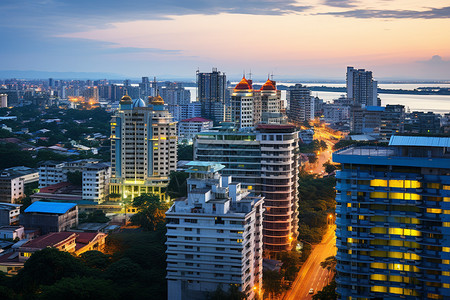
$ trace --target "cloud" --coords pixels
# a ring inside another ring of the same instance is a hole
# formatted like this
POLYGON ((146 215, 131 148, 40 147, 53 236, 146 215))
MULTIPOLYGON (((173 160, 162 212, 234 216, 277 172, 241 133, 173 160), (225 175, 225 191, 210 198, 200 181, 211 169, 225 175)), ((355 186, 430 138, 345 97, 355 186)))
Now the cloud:
POLYGON ((433 55, 431 59, 423 61, 417 61, 418 63, 425 64, 431 66, 439 66, 446 65, 450 66, 450 60, 445 60, 439 55, 433 55))
POLYGON ((58 24, 58 27, 53 27, 54 30, 78 31, 82 26, 97 26, 108 23, 141 20, 167 19, 169 16, 198 14, 203 15, 212 15, 221 13, 259 15, 280 15, 303 12, 311 6, 299 6, 296 0, 230 0, 226 1, 220 0, 136 0, 123 1, 115 0, 47 0, 43 1, 31 0, 0 0, 0 26, 17 27, 33 27, 37 29, 42 27, 48 29, 48 25, 58 24))
POLYGON ((366 19, 369 18, 399 19, 435 19, 450 18, 450 6, 446 7, 438 8, 431 8, 427 10, 422 11, 406 10, 380 10, 360 9, 350 10, 341 12, 337 12, 317 13, 320 15, 332 15, 341 17, 356 18, 366 19))
POLYGON ((112 48, 108 48, 103 52, 108 53, 120 54, 139 53, 144 53, 159 54, 178 55, 182 53, 182 51, 180 50, 161 49, 157 48, 149 48, 129 47, 110 47, 112 48))
POLYGON ((337 7, 347 8, 351 7, 355 7, 356 6, 355 2, 357 1, 349 0, 324 0, 323 3, 324 4, 328 6, 337 7))

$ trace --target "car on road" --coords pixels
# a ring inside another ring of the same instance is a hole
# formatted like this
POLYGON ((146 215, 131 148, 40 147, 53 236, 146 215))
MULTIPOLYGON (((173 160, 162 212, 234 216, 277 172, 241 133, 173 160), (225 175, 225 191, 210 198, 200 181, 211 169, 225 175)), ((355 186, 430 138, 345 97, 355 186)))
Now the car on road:
POLYGON ((314 294, 314 290, 312 287, 309 291, 309 294, 314 294))

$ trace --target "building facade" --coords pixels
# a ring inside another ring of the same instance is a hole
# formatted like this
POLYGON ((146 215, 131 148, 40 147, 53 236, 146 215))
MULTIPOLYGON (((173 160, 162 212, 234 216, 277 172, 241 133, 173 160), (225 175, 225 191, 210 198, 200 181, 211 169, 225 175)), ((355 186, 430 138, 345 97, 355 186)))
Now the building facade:
POLYGON ((226 291, 233 285, 237 286, 245 294, 247 299, 258 299, 262 286, 262 228, 263 198, 259 196, 251 196, 247 190, 242 189, 240 183, 232 182, 231 176, 221 176, 218 172, 225 166, 215 163, 193 161, 188 164, 188 195, 187 199, 176 200, 170 209, 166 212, 167 228, 167 263, 168 299, 174 300, 189 299, 206 299, 208 294, 214 292, 220 287, 226 291))
POLYGON ((131 199, 144 193, 158 194, 165 199, 165 190, 169 182, 169 173, 176 170, 177 156, 177 144, 176 125, 164 104, 164 100, 160 96, 150 97, 148 105, 141 99, 133 100, 128 96, 124 96, 120 102, 120 108, 111 119, 111 171, 110 193, 121 194, 122 200, 131 199))
POLYGON ((1 203, 0 204, 0 226, 7 226, 11 225, 16 224, 19 222, 20 210, 21 204, 1 203))
POLYGON ((355 147, 345 148, 334 153, 333 161, 341 164, 341 170, 337 172, 336 198, 337 276, 337 289, 338 299, 450 299, 450 138, 392 136, 388 147, 381 148, 371 147, 355 147))
POLYGON ((311 96, 311 92, 309 88, 300 84, 296 84, 296 85, 288 89, 288 94, 287 98, 289 103, 289 107, 288 116, 290 120, 296 122, 300 122, 309 121, 314 119, 314 107, 315 109, 314 97, 311 96))
POLYGON ((264 246, 267 251, 283 251, 290 250, 293 242, 298 234, 298 214, 297 210, 298 204, 298 177, 299 133, 294 125, 259 125, 254 131, 240 132, 231 127, 226 126, 198 134, 194 142, 194 159, 201 161, 213 161, 225 165, 220 174, 233 176, 234 181, 241 182, 243 186, 265 197, 264 205, 266 210, 263 224, 264 232, 264 246))
POLYGON ((88 200, 98 202, 104 200, 108 194, 109 190, 109 184, 111 173, 111 169, 109 164, 99 163, 93 164, 88 164, 83 167, 82 174, 82 196, 83 200, 88 200))
POLYGON ((24 213, 20 215, 20 224, 26 228, 40 228, 42 235, 51 232, 59 232, 68 230, 78 225, 78 210, 77 205, 73 203, 49 202, 38 201, 35 202, 25 209, 24 213))
POLYGON ((196 118, 191 118, 183 120, 178 123, 178 136, 179 140, 183 140, 185 139, 189 141, 192 141, 196 134, 197 134, 203 131, 206 131, 213 127, 213 122, 210 120, 205 119, 200 117, 194 117, 196 118))
POLYGON ((3 108, 8 107, 8 103, 7 98, 8 100, 8 95, 6 94, 0 94, 0 108, 3 108))
POLYGON ((215 124, 224 121, 225 113, 226 88, 227 86, 226 75, 215 68, 213 68, 211 73, 202 73, 198 71, 196 72, 197 80, 197 99, 201 104, 201 117, 212 120, 215 124))
POLYGON ((39 174, 36 169, 32 169, 25 167, 16 167, 14 168, 10 168, 3 170, 0 174, 0 202, 9 203, 18 203, 21 199, 25 197, 25 185, 29 183, 35 182, 39 180, 39 174))
POLYGON ((377 81, 373 80, 372 72, 361 69, 355 69, 352 67, 347 67, 346 81, 347 93, 347 98, 352 99, 354 105, 367 106, 381 106, 378 100, 377 81))

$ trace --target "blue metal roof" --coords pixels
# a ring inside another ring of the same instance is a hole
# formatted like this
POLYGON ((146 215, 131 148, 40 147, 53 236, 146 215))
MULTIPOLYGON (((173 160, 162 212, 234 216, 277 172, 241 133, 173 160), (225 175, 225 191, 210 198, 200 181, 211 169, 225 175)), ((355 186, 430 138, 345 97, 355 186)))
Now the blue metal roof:
POLYGON ((26 210, 25 208, 25 213, 30 213, 34 212, 41 213, 50 213, 63 214, 65 213, 72 208, 76 206, 76 204, 75 203, 71 203, 51 202, 38 201, 31 204, 26 210))
POLYGON ((450 147, 450 137, 434 137, 414 136, 392 136, 389 143, 389 146, 410 146, 431 147, 450 147))
POLYGON ((379 106, 367 106, 364 108, 368 111, 377 111, 381 112, 385 110, 385 107, 379 106))

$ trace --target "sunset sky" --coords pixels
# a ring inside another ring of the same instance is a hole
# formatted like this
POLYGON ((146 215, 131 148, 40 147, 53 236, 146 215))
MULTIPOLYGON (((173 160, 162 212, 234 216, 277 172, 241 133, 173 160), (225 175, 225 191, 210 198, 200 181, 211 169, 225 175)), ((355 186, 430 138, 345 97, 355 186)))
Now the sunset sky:
POLYGON ((345 79, 346 65, 372 70, 376 79, 431 79, 450 80, 450 8, 448 0, 365 0, 357 1, 325 0, 311 1, 277 0, 222 1, 216 0, 126 0, 0 0, 0 7, 0 70, 28 70, 70 72, 95 72, 112 73, 134 78, 142 76, 156 76, 167 79, 174 78, 194 79, 196 70, 210 71, 213 66, 227 73, 230 79, 237 79, 243 71, 252 72, 256 79, 272 72, 277 79, 345 79))

